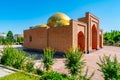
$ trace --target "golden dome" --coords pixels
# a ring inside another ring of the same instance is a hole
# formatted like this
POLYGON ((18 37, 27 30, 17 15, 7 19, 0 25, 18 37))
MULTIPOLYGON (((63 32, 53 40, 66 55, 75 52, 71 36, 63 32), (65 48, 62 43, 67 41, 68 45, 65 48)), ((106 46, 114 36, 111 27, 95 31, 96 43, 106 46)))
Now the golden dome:
POLYGON ((44 27, 48 27, 48 25, 46 24, 41 24, 36 26, 35 27, 35 28, 44 27))
POLYGON ((69 21, 70 19, 66 14, 59 12, 55 14, 49 18, 47 24, 48 22, 48 26, 52 27, 56 27, 65 25, 69 25, 69 21))

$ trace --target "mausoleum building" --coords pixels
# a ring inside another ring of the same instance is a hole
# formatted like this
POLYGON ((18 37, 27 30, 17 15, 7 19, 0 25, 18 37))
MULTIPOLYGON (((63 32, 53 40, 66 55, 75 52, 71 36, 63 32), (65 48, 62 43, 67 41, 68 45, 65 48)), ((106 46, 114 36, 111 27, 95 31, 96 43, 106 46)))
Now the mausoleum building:
POLYGON ((98 18, 92 14, 88 12, 87 12, 85 16, 85 17, 80 18, 79 17, 77 21, 69 18, 66 14, 62 13, 57 13, 52 16, 48 19, 47 24, 42 24, 31 28, 27 30, 24 30, 24 45, 23 43, 24 48, 29 49, 43 50, 44 49, 49 47, 54 49, 56 51, 64 52, 69 50, 70 48, 77 49, 79 46, 80 48, 80 49, 87 53, 91 52, 94 49, 98 50, 99 49, 103 47, 103 31, 104 30, 100 29, 99 20, 99 18, 98 18))

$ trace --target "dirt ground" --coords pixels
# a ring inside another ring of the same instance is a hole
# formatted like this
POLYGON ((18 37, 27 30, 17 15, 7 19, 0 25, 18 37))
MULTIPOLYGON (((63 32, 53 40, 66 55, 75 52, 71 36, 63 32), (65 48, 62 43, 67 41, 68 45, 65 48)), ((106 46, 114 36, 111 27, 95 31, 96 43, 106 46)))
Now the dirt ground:
MULTIPOLYGON (((97 70, 100 69, 96 63, 97 62, 99 62, 99 56, 103 57, 101 56, 106 55, 111 55, 111 57, 115 55, 115 53, 117 57, 120 62, 120 47, 106 46, 105 45, 102 49, 95 51, 89 54, 84 54, 84 55, 83 59, 84 57, 86 64, 86 68, 87 66, 89 70, 88 75, 92 75, 90 74, 95 71, 95 73, 92 79, 93 80, 104 80, 103 77, 102 73, 99 71, 97 70)), ((65 69, 65 65, 64 64, 65 58, 57 58, 56 57, 55 62, 53 66, 54 71, 56 71, 62 73, 68 73, 68 71, 69 70, 65 69)), ((40 65, 39 61, 36 61, 36 65, 40 65)))

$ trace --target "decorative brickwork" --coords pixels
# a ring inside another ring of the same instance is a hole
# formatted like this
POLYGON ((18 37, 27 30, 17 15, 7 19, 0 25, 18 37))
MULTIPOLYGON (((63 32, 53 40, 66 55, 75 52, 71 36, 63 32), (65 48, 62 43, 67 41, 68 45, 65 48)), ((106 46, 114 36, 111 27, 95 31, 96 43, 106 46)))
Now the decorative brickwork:
POLYGON ((43 27, 37 28, 32 28, 28 30, 25 30, 24 33, 24 48, 34 49, 43 50, 43 49, 48 47, 52 48, 57 51, 64 52, 68 50, 70 48, 78 49, 77 48, 79 47, 84 51, 88 53, 92 51, 92 49, 98 49, 103 47, 103 30, 100 29, 99 24, 99 19, 93 15, 88 12, 87 12, 85 17, 81 18, 78 19, 78 21, 70 20, 69 25, 65 25, 60 27, 53 27, 47 28, 43 27))

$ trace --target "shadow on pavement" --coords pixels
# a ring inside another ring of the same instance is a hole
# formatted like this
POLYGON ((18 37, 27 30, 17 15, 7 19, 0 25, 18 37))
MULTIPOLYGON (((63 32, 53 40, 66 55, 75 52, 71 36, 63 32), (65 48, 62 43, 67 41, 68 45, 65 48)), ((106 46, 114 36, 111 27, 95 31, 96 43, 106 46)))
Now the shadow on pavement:
MULTIPOLYGON (((40 60, 43 54, 43 50, 39 50, 27 49, 23 49, 26 53, 34 57, 35 57, 35 59, 39 60, 39 58, 40 60)), ((54 57, 55 58, 64 58, 65 57, 65 53, 61 52, 55 52, 54 57)))

